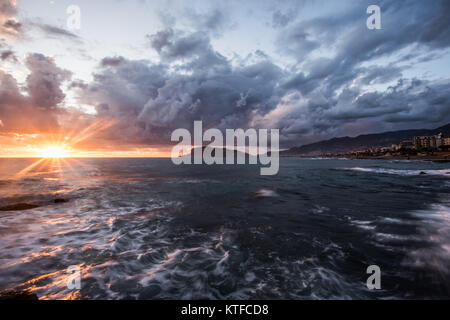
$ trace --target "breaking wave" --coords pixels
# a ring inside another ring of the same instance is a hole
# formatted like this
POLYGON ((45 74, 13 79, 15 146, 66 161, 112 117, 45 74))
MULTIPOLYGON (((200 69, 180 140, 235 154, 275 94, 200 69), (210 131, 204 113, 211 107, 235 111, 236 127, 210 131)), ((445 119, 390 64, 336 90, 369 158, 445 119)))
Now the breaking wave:
POLYGON ((370 168, 354 167, 352 168, 347 168, 346 170, 356 171, 361 172, 365 172, 383 174, 388 174, 406 176, 412 176, 429 175, 442 176, 450 178, 450 169, 446 169, 428 170, 427 169, 421 170, 394 169, 380 168, 370 168))

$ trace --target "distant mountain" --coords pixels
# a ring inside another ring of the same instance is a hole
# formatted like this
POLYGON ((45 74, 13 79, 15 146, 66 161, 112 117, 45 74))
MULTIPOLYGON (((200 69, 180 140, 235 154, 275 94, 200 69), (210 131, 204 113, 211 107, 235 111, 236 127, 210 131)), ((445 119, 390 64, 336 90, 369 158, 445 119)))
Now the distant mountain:
POLYGON ((430 129, 409 130, 395 131, 376 134, 361 135, 356 137, 344 137, 327 140, 292 148, 288 150, 281 152, 280 155, 308 155, 312 156, 330 153, 342 153, 360 150, 380 146, 389 146, 400 143, 401 141, 410 140, 415 136, 435 135, 441 133, 445 136, 450 136, 450 123, 444 126, 439 128, 428 130, 430 129))

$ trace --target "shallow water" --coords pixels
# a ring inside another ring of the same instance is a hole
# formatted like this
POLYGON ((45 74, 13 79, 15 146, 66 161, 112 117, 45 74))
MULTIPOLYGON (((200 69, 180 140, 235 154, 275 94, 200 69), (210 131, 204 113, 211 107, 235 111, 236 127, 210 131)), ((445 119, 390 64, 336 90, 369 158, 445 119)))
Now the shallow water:
POLYGON ((30 289, 43 299, 310 299, 450 298, 450 165, 428 162, 408 161, 308 159, 282 158, 278 176, 260 176, 258 166, 174 166, 169 159, 85 159, 36 162, 30 159, 0 159, 0 207, 20 203, 38 204, 39 208, 23 211, 0 211, 0 289, 30 289), (382 274, 382 290, 372 292, 366 288, 367 267, 374 264, 380 266, 382 274), (67 287, 67 267, 77 264, 82 269, 81 291, 70 291, 67 287), (55 203, 54 199, 66 199, 66 203, 55 203))

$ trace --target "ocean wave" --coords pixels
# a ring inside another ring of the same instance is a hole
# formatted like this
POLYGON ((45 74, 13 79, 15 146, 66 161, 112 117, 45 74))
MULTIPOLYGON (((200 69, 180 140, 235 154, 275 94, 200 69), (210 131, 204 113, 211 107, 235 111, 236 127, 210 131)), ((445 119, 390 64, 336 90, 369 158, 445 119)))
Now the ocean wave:
POLYGON ((196 184, 215 183, 220 183, 220 181, 211 179, 197 179, 191 178, 189 179, 170 179, 166 181, 166 183, 171 184, 196 184))
POLYGON ((268 198, 277 197, 279 196, 278 193, 272 190, 268 189, 261 189, 259 190, 253 194, 254 198, 268 198))
POLYGON ((403 263, 403 264, 412 266, 419 269, 435 270, 441 274, 449 274, 450 272, 448 266, 450 263, 450 206, 446 203, 439 203, 431 205, 428 209, 414 211, 412 215, 422 220, 421 233, 422 239, 427 245, 415 249, 409 252, 408 256, 403 263))
POLYGON ((315 214, 319 214, 330 211, 330 209, 329 208, 324 206, 317 205, 310 211, 315 214))
POLYGON ((377 168, 370 168, 355 167, 351 168, 347 168, 344 170, 349 170, 353 171, 373 173, 384 174, 388 174, 406 176, 410 176, 431 175, 444 176, 450 178, 450 169, 446 169, 426 170, 428 169, 420 170, 409 170, 405 169, 401 170, 397 169, 377 168))
MULTIPOLYGON (((59 181, 50 176, 39 179, 20 179, 0 189, 0 203, 43 202, 43 206, 29 211, 4 212, 0 216, 0 248, 3 257, 0 267, 0 289, 29 289, 43 299, 356 299, 407 295, 404 291, 369 292, 354 271, 355 263, 359 265, 372 260, 401 281, 402 262, 408 266, 407 272, 419 267, 421 272, 445 271, 450 261, 450 213, 445 205, 450 180, 433 178, 449 170, 423 170, 432 177, 416 184, 427 188, 419 198, 415 194, 395 193, 382 204, 378 193, 358 193, 362 185, 358 181, 364 173, 347 174, 355 183, 355 190, 337 183, 349 165, 332 162, 316 164, 306 163, 284 169, 279 179, 270 180, 237 175, 230 181, 221 171, 218 175, 191 177, 189 170, 178 176, 171 172, 159 172, 154 179, 146 172, 130 173, 120 166, 119 174, 103 168, 95 178, 85 179, 80 175, 64 177, 59 181), (67 289, 69 265, 79 265, 82 272, 81 289, 77 294, 67 289), (444 204, 424 207, 440 199, 444 204), (69 200, 64 203, 53 203, 56 198, 69 200), (325 188, 323 182, 326 178, 333 180, 325 188)), ((347 169, 399 175, 378 182, 377 188, 389 191, 394 181, 411 185, 409 179, 397 174, 420 174, 420 170, 390 170, 372 166, 368 169, 356 168, 347 169)), ((444 168, 423 164, 411 164, 400 168, 444 168)), ((417 288, 412 297, 428 297, 417 288)), ((436 289, 431 282, 426 288, 436 289)))
POLYGON ((374 230, 377 228, 375 227, 377 226, 373 225, 373 221, 367 221, 355 220, 351 220, 351 224, 356 226, 361 229, 366 230, 374 230))

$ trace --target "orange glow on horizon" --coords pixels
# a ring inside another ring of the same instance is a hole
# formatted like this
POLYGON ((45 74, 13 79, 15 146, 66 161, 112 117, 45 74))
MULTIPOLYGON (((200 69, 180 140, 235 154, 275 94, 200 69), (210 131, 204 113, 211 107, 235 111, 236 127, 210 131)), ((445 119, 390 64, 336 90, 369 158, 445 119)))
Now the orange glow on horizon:
POLYGON ((0 158, 25 158, 48 159, 91 158, 171 158, 171 146, 160 146, 156 147, 127 145, 125 141, 119 141, 111 145, 111 141, 105 140, 100 133, 114 126, 116 122, 112 120, 97 120, 87 125, 82 125, 78 119, 70 119, 74 127, 64 132, 54 133, 38 133, 34 134, 30 133, 24 134, 18 133, 0 134, 0 158))
POLYGON ((157 146, 157 147, 141 145, 127 145, 126 141, 121 141, 111 144, 112 141, 105 140, 100 133, 116 124, 114 121, 100 120, 95 121, 86 126, 77 125, 77 119, 73 119, 74 127, 66 132, 52 133, 8 133, 0 134, 0 158, 25 158, 48 159, 89 158, 171 158, 171 146, 157 146))
POLYGON ((46 158, 64 158, 68 157, 68 152, 64 147, 64 146, 57 145, 54 145, 50 146, 35 150, 39 153, 39 157, 46 158))

